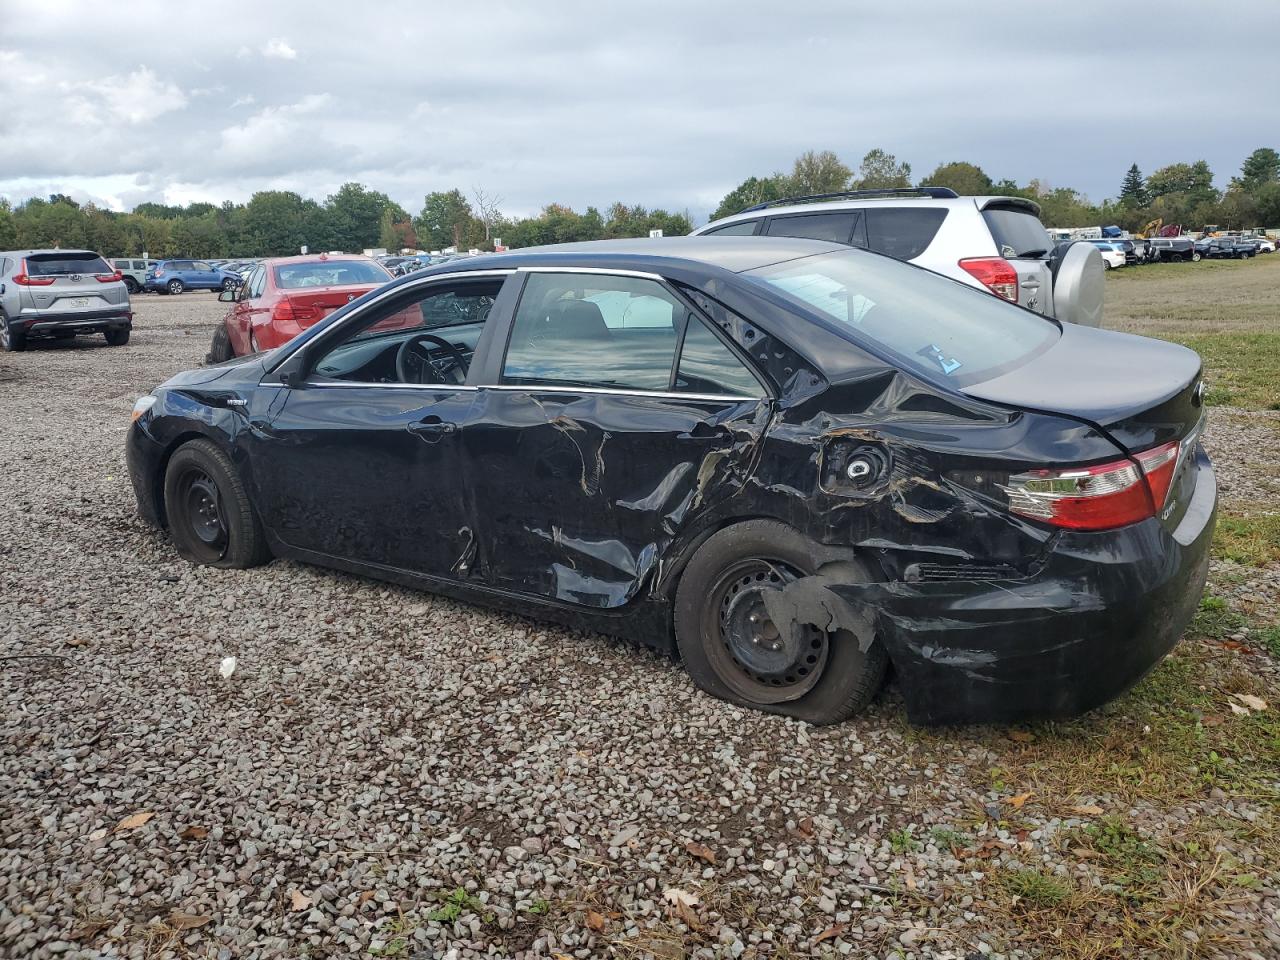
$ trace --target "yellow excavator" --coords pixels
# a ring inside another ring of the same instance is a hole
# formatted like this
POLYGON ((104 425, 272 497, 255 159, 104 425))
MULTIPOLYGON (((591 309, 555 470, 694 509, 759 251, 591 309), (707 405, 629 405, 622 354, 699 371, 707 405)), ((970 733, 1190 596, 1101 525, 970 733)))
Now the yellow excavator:
POLYGON ((1138 234, 1139 238, 1146 239, 1158 237, 1164 223, 1163 218, 1156 218, 1146 224, 1138 234))

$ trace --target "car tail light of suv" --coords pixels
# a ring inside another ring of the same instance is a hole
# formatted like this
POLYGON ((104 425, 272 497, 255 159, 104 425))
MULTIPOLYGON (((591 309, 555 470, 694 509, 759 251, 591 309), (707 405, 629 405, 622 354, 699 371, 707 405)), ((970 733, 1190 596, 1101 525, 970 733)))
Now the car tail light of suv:
POLYGON ((113 272, 105 274, 96 274, 95 279, 101 283, 109 283, 123 280, 123 275, 121 271, 117 270, 113 272))
POLYGON ((1010 512, 1068 529, 1095 531, 1113 529, 1155 516, 1164 506, 1179 462, 1180 442, 1174 441, 1135 455, 1133 459, 1123 459, 1087 467, 1034 470, 1014 475, 999 487, 1007 494, 1010 512))
POLYGON ((28 268, 26 260, 23 260, 23 269, 18 273, 14 275, 12 279, 15 284, 23 286, 48 286, 53 284, 56 278, 52 276, 41 276, 33 277, 28 274, 28 268))
POLYGON ((969 258, 958 260, 958 265, 981 283, 993 293, 1005 299, 1016 303, 1018 299, 1018 274, 1013 265, 1003 258, 997 257, 988 258, 969 258))

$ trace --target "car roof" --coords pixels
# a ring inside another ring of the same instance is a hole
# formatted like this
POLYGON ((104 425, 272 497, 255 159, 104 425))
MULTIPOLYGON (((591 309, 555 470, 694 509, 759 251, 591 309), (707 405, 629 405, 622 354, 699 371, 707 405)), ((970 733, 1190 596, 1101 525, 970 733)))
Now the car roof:
POLYGON ((21 250, 0 251, 0 255, 5 256, 22 257, 32 255, 84 255, 101 256, 96 251, 76 248, 69 249, 45 248, 34 248, 21 250))
POLYGON ((559 266, 574 265, 642 270, 648 268, 656 270, 673 263, 704 265, 737 273, 780 262, 823 253, 849 250, 848 246, 826 241, 776 237, 690 237, 605 240, 532 247, 500 254, 491 254, 446 262, 413 275, 418 278, 436 273, 515 268, 539 264, 559 266))
POLYGON ((698 229, 727 224, 740 220, 755 220, 770 216, 839 211, 879 206, 908 207, 920 206, 930 208, 985 210, 989 207, 1000 205, 1021 207, 1039 217, 1040 206, 1028 198, 999 195, 974 195, 954 197, 919 197, 905 194, 792 203, 778 202, 774 205, 752 208, 714 220, 698 229))
POLYGON ((274 266, 291 264, 314 263, 320 263, 334 261, 362 261, 377 262, 372 258, 359 254, 343 254, 339 255, 319 254, 307 254, 282 257, 265 258, 254 262, 258 265, 267 265, 274 266))

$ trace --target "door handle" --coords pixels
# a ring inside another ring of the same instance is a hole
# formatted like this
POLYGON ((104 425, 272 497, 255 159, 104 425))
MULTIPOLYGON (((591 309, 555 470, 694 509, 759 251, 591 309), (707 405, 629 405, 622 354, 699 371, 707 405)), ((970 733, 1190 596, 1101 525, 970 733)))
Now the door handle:
POLYGON ((436 415, 431 415, 408 425, 408 431, 430 442, 434 442, 444 436, 450 435, 456 432, 457 428, 456 423, 445 421, 436 415))
POLYGON ((701 420, 686 432, 677 435, 679 439, 695 441, 718 440, 732 440, 732 433, 727 426, 720 424, 713 426, 701 420))

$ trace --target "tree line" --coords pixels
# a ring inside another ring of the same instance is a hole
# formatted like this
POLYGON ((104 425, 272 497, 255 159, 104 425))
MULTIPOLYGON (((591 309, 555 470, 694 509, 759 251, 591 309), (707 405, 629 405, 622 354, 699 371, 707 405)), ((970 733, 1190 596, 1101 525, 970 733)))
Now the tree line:
POLYGON ((890 189, 924 186, 948 187, 963 195, 1001 195, 1026 197, 1040 203, 1044 225, 1054 227, 1113 225, 1136 231, 1157 218, 1193 231, 1212 224, 1225 228, 1272 227, 1280 225, 1280 153, 1266 146, 1253 151, 1242 163, 1240 175, 1233 178, 1225 192, 1213 187, 1213 172, 1205 160, 1167 165, 1144 177, 1135 163, 1122 179, 1119 197, 1096 204, 1071 187, 1053 187, 1040 179, 1021 185, 1009 179, 994 180, 977 165, 961 161, 940 164, 933 172, 913 183, 911 165, 878 148, 867 151, 856 171, 832 151, 808 151, 795 160, 791 172, 749 177, 725 197, 711 219, 727 216, 753 204, 784 198, 860 189, 890 189))
MULTIPOLYGON (((688 214, 621 204, 581 211, 553 202, 531 217, 509 217, 501 212, 502 199, 477 189, 468 196, 459 188, 426 194, 421 212, 414 216, 384 194, 353 181, 320 202, 289 191, 260 191, 243 204, 198 202, 183 206, 144 202, 125 214, 77 202, 63 194, 25 200, 15 206, 0 197, 0 249, 52 247, 93 249, 108 256, 195 257, 207 258, 289 255, 306 246, 311 250, 493 248, 495 239, 512 248, 563 242, 646 236, 656 228, 669 236, 687 234, 694 227, 688 214)), ((1046 226, 1065 227, 1115 224, 1135 231, 1156 218, 1194 230, 1209 225, 1233 228, 1280 226, 1280 154, 1273 148, 1258 148, 1247 157, 1225 191, 1215 189, 1210 165, 1202 160, 1165 166, 1145 177, 1134 163, 1123 177, 1118 197, 1095 204, 1071 187, 1054 187, 1038 179, 1022 185, 1008 179, 994 180, 977 165, 961 161, 944 163, 913 185, 950 187, 963 195, 1019 195, 1039 202, 1046 226)), ((712 220, 764 201, 854 189, 901 188, 913 186, 912 166, 879 148, 868 151, 855 171, 831 151, 807 151, 794 160, 791 172, 749 177, 726 195, 712 216, 712 220)))
POLYGON ((550 204, 534 217, 511 218, 498 211, 499 200, 477 189, 469 199, 459 188, 426 195, 421 212, 415 217, 386 195, 357 183, 347 183, 322 203, 290 191, 260 191, 243 204, 198 202, 183 206, 144 202, 125 214, 78 202, 63 194, 27 200, 14 206, 0 197, 0 250, 52 247, 93 249, 107 256, 194 257, 206 258, 290 255, 305 245, 312 252, 331 250, 355 251, 379 246, 394 252, 404 248, 436 250, 450 247, 492 249, 495 238, 512 247, 581 240, 647 236, 651 229, 662 229, 666 235, 685 235, 693 228, 689 215, 615 203, 602 212, 593 206, 580 213, 565 205, 550 204))

